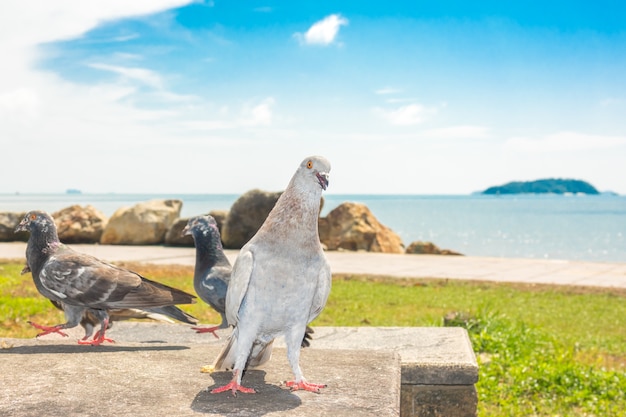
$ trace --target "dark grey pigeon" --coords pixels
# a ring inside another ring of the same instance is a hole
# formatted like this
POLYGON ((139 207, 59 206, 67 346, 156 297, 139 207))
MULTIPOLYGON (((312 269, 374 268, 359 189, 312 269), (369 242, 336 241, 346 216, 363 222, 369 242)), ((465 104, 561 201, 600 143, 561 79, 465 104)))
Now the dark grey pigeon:
POLYGON ((105 341, 112 341, 104 336, 110 320, 108 311, 115 309, 146 309, 194 303, 195 297, 182 291, 147 279, 132 271, 106 263, 92 256, 76 252, 59 241, 55 224, 51 216, 43 211, 30 211, 16 227, 16 231, 30 231, 26 252, 27 267, 31 270, 34 282, 39 292, 48 299, 61 303, 67 319, 66 323, 53 326, 43 326, 31 323, 35 327, 44 331, 39 336, 55 332, 67 336, 62 330, 77 326, 87 312, 100 323, 100 330, 92 341, 79 340, 80 344, 99 345, 105 341))
MULTIPOLYGON (((173 319, 189 324, 197 324, 199 320, 175 306, 165 306, 161 307, 147 308, 143 310, 139 309, 113 309, 108 311, 109 317, 109 329, 112 325, 116 321, 135 319, 148 319, 166 322, 173 323, 173 319)), ((80 326, 84 328, 85 334, 82 340, 88 340, 93 334, 95 329, 99 324, 98 319, 89 310, 85 310, 83 316, 80 320, 80 326)), ((59 301, 50 300, 55 307, 65 312, 65 305, 59 301)), ((27 264, 20 273, 23 274, 31 272, 27 264)), ((67 315, 65 320, 72 321, 67 315)), ((94 338, 98 337, 97 333, 94 338)))
MULTIPOLYGON (((215 330, 229 328, 225 313, 225 300, 232 270, 231 264, 224 252, 217 223, 213 217, 209 215, 191 217, 182 232, 183 235, 191 235, 194 239, 196 250, 196 258, 194 274, 194 287, 198 296, 221 315, 221 323, 217 326, 205 328, 193 328, 198 333, 212 333, 215 337, 219 338, 215 330)), ((307 326, 301 347, 309 347, 313 329, 307 326)))
POLYGON ((284 336, 287 347, 287 356, 295 379, 286 383, 293 390, 299 389, 317 392, 327 385, 307 382, 299 365, 300 345, 308 324, 317 317, 325 306, 331 287, 331 272, 319 239, 318 224, 321 197, 328 184, 329 163, 324 157, 314 156, 302 161, 285 190, 259 230, 241 250, 233 268, 226 299, 226 316, 229 323, 235 326, 228 343, 214 362, 214 370, 233 369, 232 381, 224 386, 214 389, 212 393, 230 391, 235 396, 237 392, 254 393, 254 389, 241 386, 242 373, 249 367, 257 366, 268 360, 273 340, 280 335, 284 336))
POLYGON ((201 328, 197 327, 193 328, 198 333, 211 333, 217 338, 216 330, 229 328, 225 313, 225 300, 232 267, 223 250, 220 233, 215 220, 211 215, 192 217, 182 231, 182 235, 191 235, 194 239, 196 250, 196 257, 193 284, 198 297, 208 304, 221 315, 221 323, 216 326, 201 328))

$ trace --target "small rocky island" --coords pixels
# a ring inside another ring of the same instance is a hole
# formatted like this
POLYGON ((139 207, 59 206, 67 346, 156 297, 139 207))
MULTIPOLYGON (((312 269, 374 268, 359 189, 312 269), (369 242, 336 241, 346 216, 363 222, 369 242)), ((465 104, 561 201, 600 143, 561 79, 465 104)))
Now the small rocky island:
POLYGON ((582 194, 595 195, 600 194, 596 188, 587 182, 581 180, 571 179, 542 179, 533 181, 520 181, 510 182, 503 185, 490 187, 480 193, 490 195, 515 194, 582 194))

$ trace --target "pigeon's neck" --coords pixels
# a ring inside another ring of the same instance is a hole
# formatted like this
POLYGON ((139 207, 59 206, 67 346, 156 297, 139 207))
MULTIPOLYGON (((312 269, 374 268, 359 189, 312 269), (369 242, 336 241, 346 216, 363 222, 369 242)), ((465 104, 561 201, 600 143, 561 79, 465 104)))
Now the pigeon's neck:
POLYGON ((220 239, 214 236, 210 236, 208 239, 203 236, 199 236, 196 240, 196 257, 194 277, 203 277, 207 270, 217 265, 229 264, 229 262, 223 251, 223 248, 220 239))
POLYGON ((61 245, 56 232, 48 230, 47 232, 33 232, 30 236, 27 245, 26 255, 28 264, 34 277, 38 276, 41 269, 45 263, 58 249, 61 245))
POLYGON ((263 227, 271 229, 271 234, 280 239, 283 239, 289 236, 296 236, 298 240, 306 242, 319 241, 318 222, 320 210, 321 196, 321 189, 312 191, 295 186, 291 183, 277 202, 263 227))

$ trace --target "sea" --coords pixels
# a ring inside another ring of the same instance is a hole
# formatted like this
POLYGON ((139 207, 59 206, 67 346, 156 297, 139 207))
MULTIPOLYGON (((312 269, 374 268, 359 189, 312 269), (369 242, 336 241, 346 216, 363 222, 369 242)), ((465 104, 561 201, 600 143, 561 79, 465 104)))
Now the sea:
MULTIPOLYGON (((466 195, 350 195, 326 194, 322 216, 344 202, 364 203, 379 221, 399 235, 406 246, 415 241, 429 241, 443 249, 449 249, 470 256, 572 260, 606 262, 626 262, 626 196, 606 194, 596 195, 519 195, 491 196, 478 194, 466 195)), ((70 194, 0 194, 0 212, 9 211, 19 212, 37 209, 53 212, 74 204, 92 205, 109 217, 119 208, 154 199, 179 199, 183 201, 181 217, 189 217, 215 210, 228 210, 239 194, 70 194)))

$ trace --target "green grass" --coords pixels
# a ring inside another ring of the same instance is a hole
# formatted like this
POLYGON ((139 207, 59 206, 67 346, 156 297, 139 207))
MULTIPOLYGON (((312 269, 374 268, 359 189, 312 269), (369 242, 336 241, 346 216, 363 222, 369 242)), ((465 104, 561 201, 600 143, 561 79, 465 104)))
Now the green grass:
MULTIPOLYGON (((446 280, 418 280, 354 276, 336 276, 327 306, 313 326, 443 326, 445 315, 450 318, 445 324, 467 327, 480 366, 478 389, 480 416, 622 416, 626 405, 626 292, 618 290, 473 282, 446 280)), ((19 276, 21 265, 0 262, 0 337, 32 337, 37 333, 25 322, 31 319, 50 324, 62 322, 62 315, 36 292, 30 275, 19 276)), ((191 268, 136 265, 128 264, 131 268, 156 280, 193 293, 191 268)), ((182 307, 205 323, 216 323, 220 317, 203 303, 182 307)))

